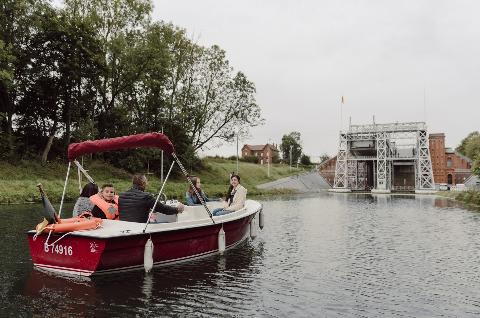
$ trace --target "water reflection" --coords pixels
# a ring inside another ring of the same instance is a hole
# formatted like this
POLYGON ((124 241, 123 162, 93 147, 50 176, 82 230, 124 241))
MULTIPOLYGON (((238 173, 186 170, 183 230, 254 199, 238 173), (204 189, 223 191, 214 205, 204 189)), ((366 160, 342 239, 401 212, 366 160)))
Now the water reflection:
MULTIPOLYGON (((23 295, 30 301, 29 314, 53 316, 68 312, 69 316, 76 316, 80 317, 93 315, 118 316, 128 316, 137 314, 146 315, 158 313, 159 309, 172 314, 176 313, 180 315, 187 307, 190 312, 200 312, 205 311, 204 301, 212 301, 221 296, 224 306, 217 309, 217 313, 228 313, 228 303, 236 303, 241 297, 241 286, 248 289, 252 281, 253 263, 261 261, 263 250, 263 243, 254 246, 250 242, 246 242, 221 256, 215 256, 177 265, 155 268, 152 272, 147 274, 141 271, 128 272, 114 275, 108 275, 89 278, 85 277, 57 276, 47 272, 32 270, 26 282, 23 295), (229 293, 226 282, 235 285, 235 293, 229 293), (44 306, 44 304, 50 304, 56 300, 60 303, 55 306, 44 306), (201 302, 197 297, 203 292, 201 302), (204 290, 209 290, 209 294, 204 294, 204 290)), ((262 266, 258 263, 254 266, 262 266)))
POLYGON ((267 201, 263 202, 267 225, 254 241, 248 241, 222 256, 207 257, 193 262, 157 268, 149 275, 140 271, 83 279, 65 278, 33 270, 24 231, 35 225, 41 217, 30 207, 0 207, 0 216, 4 221, 0 226, 0 261, 2 265, 0 291, 0 305, 4 316, 25 316, 128 317, 171 316, 242 317, 246 316, 293 317, 475 317, 480 315, 480 301, 477 293, 480 288, 480 231, 480 213, 470 211, 450 200, 431 196, 398 195, 342 194, 323 193, 315 195, 267 201))

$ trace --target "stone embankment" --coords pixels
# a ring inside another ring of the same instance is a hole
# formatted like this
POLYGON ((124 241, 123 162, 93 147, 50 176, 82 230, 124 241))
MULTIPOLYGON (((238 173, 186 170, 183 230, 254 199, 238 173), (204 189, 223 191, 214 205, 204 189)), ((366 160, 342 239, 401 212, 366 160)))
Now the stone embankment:
POLYGON ((315 192, 323 190, 326 190, 331 188, 329 184, 325 180, 318 172, 314 171, 314 172, 305 173, 294 176, 287 177, 263 184, 257 186, 258 189, 270 190, 277 189, 288 189, 293 190, 299 192, 315 192))

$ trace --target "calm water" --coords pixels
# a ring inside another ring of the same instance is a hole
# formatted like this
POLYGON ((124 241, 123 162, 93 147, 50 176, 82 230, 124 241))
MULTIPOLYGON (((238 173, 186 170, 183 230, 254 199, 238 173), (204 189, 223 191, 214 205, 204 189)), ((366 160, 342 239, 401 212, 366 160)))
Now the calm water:
POLYGON ((222 256, 215 256, 184 264, 154 269, 152 274, 147 275, 140 271, 91 279, 67 279, 33 270, 28 250, 25 232, 41 220, 38 206, 0 206, 0 271, 0 316, 78 316, 82 317, 133 316, 210 316, 241 317, 250 316, 273 317, 472 317, 480 315, 480 213, 463 209, 443 199, 431 197, 350 195, 324 193, 311 197, 263 201, 267 225, 254 241, 249 241, 222 256))

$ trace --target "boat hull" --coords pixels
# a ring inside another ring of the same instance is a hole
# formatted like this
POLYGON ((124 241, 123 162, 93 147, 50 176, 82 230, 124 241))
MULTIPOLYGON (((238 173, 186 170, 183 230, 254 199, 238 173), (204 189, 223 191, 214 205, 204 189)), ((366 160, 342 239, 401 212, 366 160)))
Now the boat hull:
POLYGON ((239 218, 221 223, 185 228, 175 228, 168 230, 154 231, 143 233, 127 233, 123 236, 101 237, 78 235, 74 233, 65 236, 52 234, 49 239, 47 234, 40 235, 35 238, 33 231, 28 232, 28 237, 31 255, 34 266, 47 270, 70 274, 84 275, 88 276, 144 268, 144 249, 147 241, 150 237, 154 245, 153 254, 153 260, 154 266, 193 259, 218 252, 218 234, 222 226, 225 232, 226 246, 230 248, 241 242, 249 236, 251 220, 255 217, 256 213, 252 213, 239 218), (58 242, 52 246, 46 246, 47 237, 49 243, 58 242))

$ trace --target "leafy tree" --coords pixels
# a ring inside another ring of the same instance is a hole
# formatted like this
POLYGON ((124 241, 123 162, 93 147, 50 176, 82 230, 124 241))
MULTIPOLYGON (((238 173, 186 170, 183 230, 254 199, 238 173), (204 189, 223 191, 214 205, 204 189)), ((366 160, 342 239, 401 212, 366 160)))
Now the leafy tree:
POLYGON ((81 23, 70 19, 60 11, 45 6, 37 26, 37 32, 30 42, 26 52, 29 57, 28 67, 23 76, 24 83, 19 90, 21 94, 19 105, 21 113, 18 117, 19 127, 28 127, 32 131, 36 131, 40 141, 46 139, 42 152, 42 163, 45 163, 55 138, 64 133, 65 138, 64 145, 68 145, 70 141, 72 123, 76 125, 87 111, 85 108, 88 103, 84 103, 83 92, 88 90, 84 89, 82 82, 89 82, 96 75, 98 67, 95 54, 98 50, 93 31, 81 23))
POLYGON ((325 153, 321 155, 320 158, 320 163, 322 163, 330 159, 330 156, 326 153, 325 153))
POLYGON ((280 145, 280 149, 282 153, 283 160, 288 163, 290 162, 290 151, 291 153, 292 164, 297 163, 302 153, 301 138, 301 133, 294 131, 282 137, 282 141, 280 145))
MULTIPOLYGON (((16 151, 21 155, 34 156, 41 154, 43 163, 52 156, 65 156, 64 147, 73 140, 106 138, 129 134, 163 130, 171 138, 187 167, 196 167, 200 165, 195 155, 198 150, 226 141, 232 141, 236 135, 247 135, 249 128, 263 124, 260 108, 255 99, 255 86, 244 73, 234 71, 226 57, 226 52, 217 46, 203 47, 188 38, 185 30, 166 23, 151 23, 150 18, 152 7, 151 0, 66 0, 62 8, 54 8, 48 0, 5 0, 0 5, 0 151, 2 156, 16 151)), ((133 170, 140 169, 146 157, 155 157, 149 164, 154 170, 157 154, 144 151, 133 156, 126 151, 124 160, 105 154, 104 158, 117 165, 133 170)))
POLYGON ((476 175, 480 175, 480 133, 477 131, 470 133, 467 137, 462 140, 460 145, 455 150, 459 152, 464 155, 473 160, 472 170, 476 175))
POLYGON ((473 173, 477 175, 478 176, 480 176, 480 155, 477 155, 477 156, 474 160, 472 167, 472 169, 473 173))
POLYGON ((455 150, 460 153, 464 155, 468 155, 466 153, 466 146, 467 144, 471 139, 476 137, 480 135, 480 133, 477 131, 473 131, 475 132, 471 132, 468 136, 463 139, 462 140, 460 144, 455 150))
POLYGON ((1 59, 0 60, 0 72, 2 73, 0 83, 0 118, 2 137, 2 143, 5 147, 3 153, 9 156, 13 155, 14 147, 14 119, 18 111, 18 88, 23 85, 22 78, 24 73, 27 69, 27 62, 30 58, 25 52, 36 29, 36 22, 39 18, 39 13, 45 5, 45 1, 39 0, 5 0, 0 3, 0 40, 3 44, 0 50, 1 59))
POLYGON ((312 164, 310 158, 310 157, 305 154, 302 154, 300 158, 300 162, 302 165, 306 165, 307 166, 312 164))
POLYGON ((465 155, 469 158, 474 159, 478 156, 480 155, 480 135, 475 135, 470 137, 465 145, 465 155))

